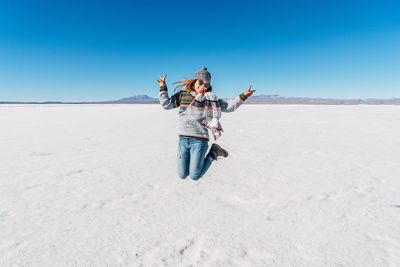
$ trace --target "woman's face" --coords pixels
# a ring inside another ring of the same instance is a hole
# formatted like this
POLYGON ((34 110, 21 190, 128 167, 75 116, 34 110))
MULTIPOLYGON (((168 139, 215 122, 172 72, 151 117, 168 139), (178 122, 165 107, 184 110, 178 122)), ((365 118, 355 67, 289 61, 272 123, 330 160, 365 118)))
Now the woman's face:
POLYGON ((194 83, 194 88, 197 93, 204 94, 206 91, 210 86, 210 84, 205 82, 202 80, 196 80, 195 85, 194 83))

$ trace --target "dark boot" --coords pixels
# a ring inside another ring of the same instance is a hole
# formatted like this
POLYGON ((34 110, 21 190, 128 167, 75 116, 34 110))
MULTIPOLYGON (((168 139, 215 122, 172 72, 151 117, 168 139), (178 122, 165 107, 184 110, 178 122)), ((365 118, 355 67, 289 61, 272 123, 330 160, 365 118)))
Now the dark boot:
POLYGON ((209 155, 214 158, 213 159, 217 160, 218 157, 222 157, 226 158, 228 156, 228 152, 224 149, 219 146, 219 145, 214 143, 214 145, 213 143, 209 152, 209 155))

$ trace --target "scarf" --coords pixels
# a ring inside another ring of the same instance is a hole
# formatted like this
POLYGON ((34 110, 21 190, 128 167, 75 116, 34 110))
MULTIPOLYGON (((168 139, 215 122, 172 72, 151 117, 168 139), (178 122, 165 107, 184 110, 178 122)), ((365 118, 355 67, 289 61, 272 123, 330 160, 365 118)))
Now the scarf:
POLYGON ((190 104, 186 110, 192 117, 200 122, 202 126, 210 130, 215 140, 217 140, 221 135, 223 131, 222 127, 219 121, 221 117, 221 109, 219 100, 217 96, 211 92, 207 92, 204 94, 197 94, 194 92, 190 93, 195 96, 194 100, 190 104))

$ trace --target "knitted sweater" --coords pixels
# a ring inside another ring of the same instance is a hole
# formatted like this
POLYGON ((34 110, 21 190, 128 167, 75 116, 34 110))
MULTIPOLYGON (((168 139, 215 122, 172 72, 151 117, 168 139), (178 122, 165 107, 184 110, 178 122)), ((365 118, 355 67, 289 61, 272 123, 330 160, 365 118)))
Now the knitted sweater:
MULTIPOLYGON (((187 109, 194 99, 193 95, 185 91, 180 91, 176 93, 170 97, 168 95, 168 91, 166 86, 160 86, 159 100, 162 107, 167 110, 177 108, 179 107, 179 119, 178 134, 181 136, 186 136, 204 139, 209 140, 209 136, 207 128, 204 127, 202 123, 202 119, 196 119, 191 116, 190 113, 186 112, 187 109)), ((217 105, 219 108, 220 106, 222 112, 232 112, 236 110, 247 98, 242 94, 233 99, 219 99, 217 105)), ((208 105, 206 101, 204 101, 204 105, 208 105)))

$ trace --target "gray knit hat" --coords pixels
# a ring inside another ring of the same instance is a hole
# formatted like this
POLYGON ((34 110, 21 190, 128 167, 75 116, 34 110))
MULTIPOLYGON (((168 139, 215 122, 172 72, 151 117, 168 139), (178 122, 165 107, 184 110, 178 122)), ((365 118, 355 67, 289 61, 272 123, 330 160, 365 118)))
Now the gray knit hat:
POLYGON ((210 84, 211 80, 211 76, 210 72, 208 72, 206 67, 203 67, 203 68, 195 73, 195 79, 203 80, 205 82, 209 84, 210 84))

